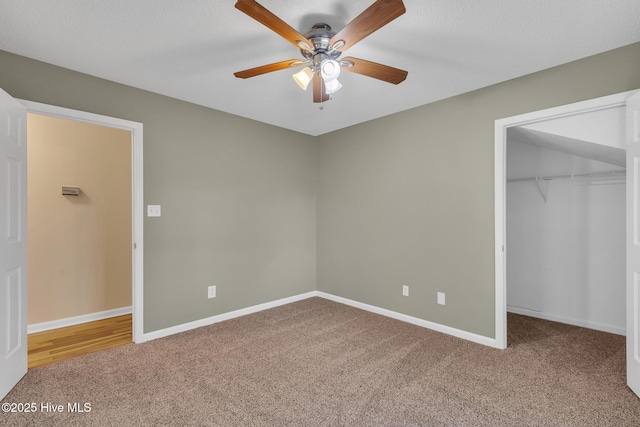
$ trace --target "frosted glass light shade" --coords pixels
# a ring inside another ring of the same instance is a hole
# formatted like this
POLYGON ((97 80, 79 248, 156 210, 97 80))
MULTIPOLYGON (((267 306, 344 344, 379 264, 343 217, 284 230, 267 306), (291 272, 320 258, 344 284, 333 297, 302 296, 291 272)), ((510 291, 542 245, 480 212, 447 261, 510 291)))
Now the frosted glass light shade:
POLYGON ((293 75, 293 78, 300 87, 304 90, 306 90, 313 77, 313 73, 310 67, 304 67, 303 69, 293 75))
POLYGON ((325 92, 328 94, 332 94, 338 91, 342 86, 340 82, 336 79, 330 81, 325 83, 325 92))
POLYGON ((321 73, 321 76, 325 82, 329 82, 333 80, 337 79, 340 73, 340 64, 335 60, 327 59, 322 61, 320 69, 321 73))

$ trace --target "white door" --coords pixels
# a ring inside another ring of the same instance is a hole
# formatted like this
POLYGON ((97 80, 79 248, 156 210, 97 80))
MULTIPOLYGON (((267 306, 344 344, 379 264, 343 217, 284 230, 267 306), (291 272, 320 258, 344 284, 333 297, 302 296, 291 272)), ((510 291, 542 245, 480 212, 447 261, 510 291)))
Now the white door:
POLYGON ((640 92, 637 92, 627 100, 627 193, 626 197, 627 213, 627 312, 627 385, 640 397, 640 92))
POLYGON ((0 271, 2 275, 0 283, 0 400, 4 397, 27 372, 27 253, 26 228, 26 108, 0 88, 0 178, 0 243, 0 271))

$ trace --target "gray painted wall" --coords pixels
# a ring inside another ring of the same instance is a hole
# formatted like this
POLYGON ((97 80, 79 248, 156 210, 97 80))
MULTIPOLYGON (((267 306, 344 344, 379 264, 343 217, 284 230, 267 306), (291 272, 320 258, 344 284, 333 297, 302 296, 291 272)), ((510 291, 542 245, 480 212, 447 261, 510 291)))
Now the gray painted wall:
POLYGON ((630 90, 640 88, 640 44, 636 43, 619 49, 349 128, 318 137, 318 289, 323 291, 489 337, 494 337, 494 123, 497 119, 630 90), (446 292, 446 306, 436 305, 437 291, 446 292), (410 297, 402 297, 401 285, 410 285, 410 297))
POLYGON ((142 122, 144 126, 144 204, 162 204, 162 218, 145 218, 144 331, 149 332, 245 307, 311 291, 316 289, 316 195, 315 191, 316 145, 313 137, 289 131, 67 70, 0 51, 0 86, 13 97, 142 122), (217 299, 206 299, 209 284, 217 284, 217 299))
POLYGON ((0 52, 0 86, 15 97, 144 122, 145 204, 162 204, 163 218, 145 220, 145 332, 316 289, 490 337, 494 336, 493 130, 496 119, 623 91, 640 88, 640 43, 587 59, 314 138, 240 118, 9 54, 0 52), (218 299, 205 300, 207 284, 218 284, 218 299), (436 291, 447 292, 447 306, 436 305, 436 291), (401 297, 401 285, 410 285, 410 297, 401 297))

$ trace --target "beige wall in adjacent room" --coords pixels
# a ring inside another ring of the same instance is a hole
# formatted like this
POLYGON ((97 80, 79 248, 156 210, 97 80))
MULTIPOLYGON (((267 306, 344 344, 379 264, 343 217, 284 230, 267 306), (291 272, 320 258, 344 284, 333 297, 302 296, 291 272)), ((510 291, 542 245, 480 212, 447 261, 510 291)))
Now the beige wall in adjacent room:
POLYGON ((29 113, 27 121, 28 149, 28 309, 28 323, 33 324, 129 306, 132 298, 131 132, 124 130, 29 113), (61 186, 80 187, 80 196, 62 196, 61 186))

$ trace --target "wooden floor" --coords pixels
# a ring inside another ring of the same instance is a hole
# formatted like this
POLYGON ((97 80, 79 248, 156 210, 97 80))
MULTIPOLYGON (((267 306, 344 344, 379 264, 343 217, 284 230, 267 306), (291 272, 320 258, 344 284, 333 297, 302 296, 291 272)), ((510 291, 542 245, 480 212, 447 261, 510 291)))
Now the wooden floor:
POLYGON ((34 368, 95 352, 132 343, 132 314, 106 319, 28 335, 28 368, 34 368))

